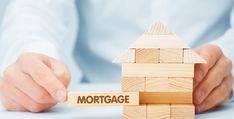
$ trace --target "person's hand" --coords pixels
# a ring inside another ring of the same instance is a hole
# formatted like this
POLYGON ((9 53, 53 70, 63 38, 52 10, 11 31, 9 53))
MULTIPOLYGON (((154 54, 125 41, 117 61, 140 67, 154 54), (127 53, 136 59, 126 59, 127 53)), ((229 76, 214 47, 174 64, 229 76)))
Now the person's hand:
POLYGON ((231 60, 224 56, 224 55, 219 47, 215 45, 204 45, 202 46, 195 49, 195 50, 200 56, 204 58, 207 62, 206 64, 199 64, 195 65, 194 89, 193 97, 196 111, 198 113, 206 111, 214 108, 222 104, 229 98, 233 83, 233 77, 231 72, 232 70, 232 64, 231 60))
POLYGON ((70 81, 70 74, 66 66, 61 62, 50 57, 41 54, 31 53, 25 53, 20 56, 15 63, 7 67, 4 72, 3 80, 0 80, 0 93, 2 105, 8 110, 13 111, 23 111, 40 112, 45 110, 53 106, 58 102, 64 102, 67 97, 67 91, 66 89, 70 81))

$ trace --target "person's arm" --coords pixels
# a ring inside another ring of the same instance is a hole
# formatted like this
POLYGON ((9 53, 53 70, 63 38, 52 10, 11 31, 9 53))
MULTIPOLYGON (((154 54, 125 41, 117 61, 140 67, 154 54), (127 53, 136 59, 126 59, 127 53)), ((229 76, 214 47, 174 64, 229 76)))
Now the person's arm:
POLYGON ((227 30, 225 34, 216 40, 206 45, 201 46, 195 49, 197 53, 201 55, 207 62, 207 64, 200 64, 195 66, 194 88, 194 101, 196 108, 196 112, 201 112, 209 110, 221 105, 228 100, 233 100, 233 74, 232 70, 234 58, 234 46, 233 48, 234 40, 234 8, 231 14, 231 25, 230 29, 227 30))
POLYGON ((70 80, 70 73, 65 64, 58 60, 60 47, 63 43, 63 40, 70 38, 77 34, 73 31, 77 30, 71 25, 76 25, 76 18, 74 18, 76 11, 74 0, 12 0, 8 7, 1 27, 0 46, 0 51, 1 63, 0 67, 3 80, 0 80, 0 98, 3 105, 7 110, 22 111, 26 111, 39 112, 47 109, 53 106, 58 102, 62 102, 66 100, 67 87, 70 80))
POLYGON ((22 53, 27 52, 33 52, 40 53, 56 58, 60 58, 59 50, 64 41, 72 36, 76 36, 76 24, 77 20, 76 15, 76 11, 75 4, 73 0, 42 0, 38 1, 32 0, 12 0, 7 8, 3 21, 1 25, 0 44, 0 52, 1 62, 0 69, 1 75, 4 70, 8 65, 13 63, 22 53))

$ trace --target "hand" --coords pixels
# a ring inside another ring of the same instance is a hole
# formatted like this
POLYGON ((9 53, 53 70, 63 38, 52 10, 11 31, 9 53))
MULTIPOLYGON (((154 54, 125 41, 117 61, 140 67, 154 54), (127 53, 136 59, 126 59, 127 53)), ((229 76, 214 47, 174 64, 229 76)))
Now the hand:
POLYGON ((23 111, 40 112, 45 110, 53 106, 58 102, 65 102, 67 93, 66 89, 70 81, 70 74, 67 68, 64 64, 59 61, 47 56, 41 54, 31 53, 25 53, 19 57, 15 63, 7 67, 4 72, 3 80, 0 80, 0 88, 1 100, 4 107, 9 110, 14 111, 23 111))
POLYGON ((196 52, 207 61, 207 64, 199 64, 195 65, 194 89, 195 90, 193 94, 195 107, 197 113, 212 109, 220 105, 226 101, 229 98, 233 83, 233 77, 231 72, 232 70, 232 62, 228 58, 224 56, 221 50, 218 46, 212 45, 205 45, 195 49, 196 52))

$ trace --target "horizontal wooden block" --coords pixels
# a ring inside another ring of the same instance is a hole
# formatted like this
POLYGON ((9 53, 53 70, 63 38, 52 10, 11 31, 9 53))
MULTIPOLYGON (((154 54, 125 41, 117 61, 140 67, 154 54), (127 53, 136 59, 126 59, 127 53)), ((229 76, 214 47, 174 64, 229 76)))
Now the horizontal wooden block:
POLYGON ((193 63, 191 64, 198 63, 206 63, 206 61, 191 49, 184 49, 184 54, 183 58, 184 56, 183 61, 185 63, 193 63))
POLYGON ((159 63, 159 49, 155 49, 151 48, 148 49, 144 48, 139 48, 141 49, 136 49, 135 53, 136 53, 135 57, 136 63, 159 63))
POLYGON ((138 106, 124 106, 123 109, 123 119, 147 119, 146 116, 146 105, 140 105, 138 106))
POLYGON ((170 93, 171 92, 192 92, 193 90, 193 78, 183 78, 177 77, 179 78, 169 78, 170 93))
POLYGON ((117 105, 139 105, 139 92, 71 92, 69 93, 68 94, 68 98, 67 102, 68 106, 100 106, 117 105))
POLYGON ((169 81, 168 77, 146 77, 146 81, 145 85, 146 83, 145 88, 145 92, 169 92, 169 81))
POLYGON ((174 78, 168 77, 170 78, 166 77, 146 77, 145 93, 146 92, 192 92, 193 88, 193 78, 174 78))
POLYGON ((122 64, 122 76, 125 77, 194 77, 194 64, 122 64))
POLYGON ((192 104, 192 92, 140 92, 140 104, 172 104, 170 103, 175 104, 192 104))
POLYGON ((152 105, 147 105, 147 119, 170 119, 170 105, 168 104, 150 104, 152 105))
POLYGON ((113 63, 135 63, 135 49, 128 49, 128 50, 121 54, 120 56, 113 60, 113 63))
POLYGON ((172 49, 174 48, 161 48, 160 51, 160 63, 183 63, 183 48, 177 49, 179 48, 175 49, 176 48, 172 49))
POLYGON ((171 119, 194 119, 195 117, 195 109, 193 104, 186 104, 188 105, 182 104, 171 104, 171 119))
POLYGON ((131 43, 130 48, 189 48, 189 47, 182 39, 175 35, 142 35, 141 37, 132 44, 131 43))
POLYGON ((143 92, 145 89, 145 77, 122 77, 121 85, 122 89, 122 91, 127 92, 131 92, 131 91, 135 92, 139 92, 139 91, 143 92))

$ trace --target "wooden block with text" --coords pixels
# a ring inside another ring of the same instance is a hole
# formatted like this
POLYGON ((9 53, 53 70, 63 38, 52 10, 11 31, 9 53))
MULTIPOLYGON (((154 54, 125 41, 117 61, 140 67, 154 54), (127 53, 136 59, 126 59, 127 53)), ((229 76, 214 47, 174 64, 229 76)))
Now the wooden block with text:
POLYGON ((176 48, 178 49, 174 48, 161 48, 160 51, 160 63, 182 63, 183 61, 183 48, 176 48))
POLYGON ((195 109, 193 104, 171 104, 171 119, 194 119, 195 117, 195 109))
POLYGON ((71 92, 69 93, 68 94, 68 101, 67 99, 68 106, 103 106, 120 105, 139 105, 139 92, 71 92))
POLYGON ((170 105, 168 104, 148 104, 146 108, 147 108, 147 119, 170 119, 170 105))
POLYGON ((123 119, 147 119, 146 116, 146 105, 139 105, 137 106, 124 106, 123 109, 123 119))
POLYGON ((122 91, 126 91, 127 92, 132 91, 137 92, 141 91, 142 93, 145 89, 145 77, 122 77, 121 85, 122 89, 122 91))
POLYGON ((150 48, 144 49, 146 48, 139 48, 141 49, 136 49, 135 56, 136 63, 158 63, 159 61, 159 49, 150 48))

